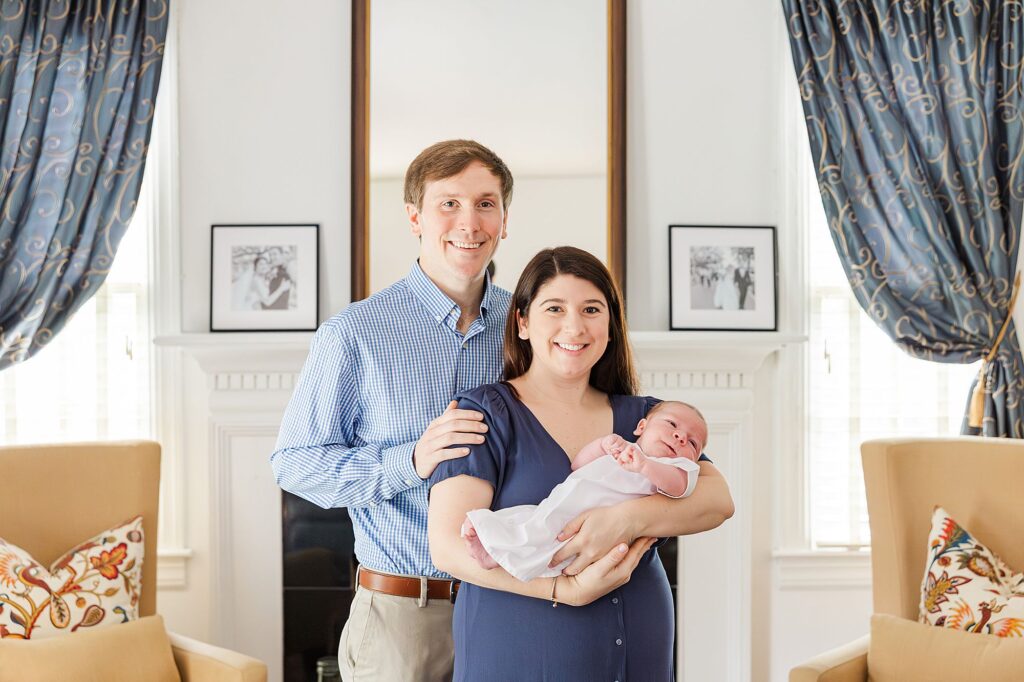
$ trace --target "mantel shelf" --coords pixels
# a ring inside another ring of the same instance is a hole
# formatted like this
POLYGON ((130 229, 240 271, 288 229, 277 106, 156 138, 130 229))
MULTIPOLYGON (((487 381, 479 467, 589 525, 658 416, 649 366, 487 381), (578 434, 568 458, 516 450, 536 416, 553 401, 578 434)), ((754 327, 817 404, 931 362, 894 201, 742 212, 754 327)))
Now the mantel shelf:
POLYGON ((773 350, 777 350, 787 345, 805 342, 808 338, 803 335, 774 332, 724 332, 720 331, 710 332, 684 331, 634 331, 629 334, 634 347, 683 349, 733 347, 755 348, 759 347, 773 350))
POLYGON ((155 338, 154 343, 158 348, 179 349, 196 360, 206 374, 215 374, 229 372, 274 372, 295 373, 300 370, 308 352, 313 332, 226 333, 198 333, 162 336, 155 338))
MULTIPOLYGON (((649 348, 672 348, 681 349, 728 346, 761 347, 777 349, 789 344, 807 341, 807 336, 774 332, 727 332, 633 331, 629 335, 634 346, 649 348)), ((313 332, 213 332, 209 333, 191 333, 160 336, 154 339, 155 345, 165 347, 207 348, 220 346, 231 347, 296 346, 308 347, 313 332)))
POLYGON ((806 342, 806 336, 773 332, 663 332, 635 331, 630 336, 638 368, 642 370, 714 370, 748 372, 757 371, 768 357, 786 346, 806 342))
POLYGON ((263 348, 275 346, 279 347, 283 346, 308 348, 313 332, 213 332, 209 333, 187 333, 183 334, 159 336, 154 339, 154 345, 161 347, 201 348, 229 347, 234 348, 263 348))
MULTIPOLYGON (((689 332, 633 331, 630 336, 638 368, 642 370, 721 370, 747 372, 756 371, 770 355, 788 345, 806 342, 806 336, 773 332, 689 332)), ((205 372, 272 371, 298 372, 304 362, 312 337, 312 332, 222 333, 192 333, 157 337, 153 342, 160 348, 179 349, 196 359, 205 372)))

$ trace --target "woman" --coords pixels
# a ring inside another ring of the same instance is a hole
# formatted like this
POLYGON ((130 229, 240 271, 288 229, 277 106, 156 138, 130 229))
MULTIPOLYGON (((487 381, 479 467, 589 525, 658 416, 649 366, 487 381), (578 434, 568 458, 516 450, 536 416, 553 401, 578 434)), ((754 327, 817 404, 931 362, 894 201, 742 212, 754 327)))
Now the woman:
POLYGON ((254 275, 252 279, 249 301, 249 308, 256 310, 275 309, 279 300, 291 287, 290 279, 274 277, 271 264, 266 256, 260 255, 255 260, 254 275))
POLYGON ((553 565, 577 553, 563 576, 519 582, 501 569, 484 570, 468 554, 459 532, 467 511, 479 508, 500 509, 521 504, 537 504, 570 473, 571 459, 587 442, 613 431, 627 438, 655 400, 635 396, 636 386, 620 296, 605 266, 590 254, 570 246, 542 251, 528 264, 515 290, 506 327, 504 383, 483 386, 463 395, 459 408, 482 411, 488 428, 485 439, 465 456, 441 463, 432 475, 428 523, 431 554, 437 567, 464 581, 454 611, 455 679, 592 680, 671 680, 674 619, 669 584, 651 538, 695 532, 716 526, 733 513, 725 482, 710 463, 701 463, 700 483, 692 497, 681 500, 653 496, 585 513, 559 537, 577 534, 552 560, 553 565))
POLYGON ((717 284, 714 291, 714 304, 715 308, 725 310, 739 310, 739 299, 738 286, 735 281, 736 277, 736 267, 730 265, 725 274, 717 284))

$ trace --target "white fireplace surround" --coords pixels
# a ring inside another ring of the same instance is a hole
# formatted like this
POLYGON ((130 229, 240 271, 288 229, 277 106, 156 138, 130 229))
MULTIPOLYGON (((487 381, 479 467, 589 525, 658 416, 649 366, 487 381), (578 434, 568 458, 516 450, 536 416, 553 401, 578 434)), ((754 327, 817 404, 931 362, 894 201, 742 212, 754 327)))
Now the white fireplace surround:
MULTIPOLYGON (((267 595, 281 595, 280 499, 268 464, 280 418, 307 352, 311 335, 290 333, 244 334, 189 334, 157 338, 162 367, 169 368, 181 414, 178 434, 166 440, 180 450, 165 452, 165 473, 173 478, 165 489, 167 525, 176 529, 160 551, 160 587, 172 601, 174 591, 190 589, 192 573, 206 572, 210 600, 209 628, 217 643, 259 656, 270 664, 272 679, 280 675, 282 606, 267 595), (209 500, 199 522, 188 509, 197 496, 209 500), (205 457, 191 452, 186 466, 181 448, 193 448, 205 444, 205 457), (206 491, 188 488, 205 479, 206 491), (205 463, 205 472, 195 473, 197 462, 205 463)), ((708 453, 729 480, 737 514, 716 531, 682 539, 679 546, 678 581, 679 627, 678 680, 751 680, 754 589, 754 488, 755 456, 763 456, 768 449, 754 447, 756 425, 766 418, 754 409, 772 402, 754 398, 756 387, 774 392, 778 351, 803 339, 778 333, 633 332, 631 339, 644 393, 698 404, 710 423, 708 453)))
MULTIPOLYGON (((261 656, 270 665, 271 679, 282 679, 282 607, 279 599, 252 600, 252 595, 281 595, 281 508, 268 461, 280 420, 308 348, 310 334, 187 334, 156 339, 164 367, 169 369, 180 414, 179 433, 160 434, 163 441, 192 448, 205 440, 205 469, 198 475, 194 452, 187 467, 181 452, 166 451, 165 472, 172 472, 164 518, 172 531, 160 552, 160 588, 168 599, 193 585, 189 572, 197 572, 196 582, 209 581, 209 630, 221 644, 261 656), (198 513, 188 505, 205 497, 208 503, 198 513), (206 491, 188 488, 198 480, 206 480, 206 491), (189 544, 189 529, 198 538, 189 544)), ((769 447, 754 445, 775 440, 763 427, 773 422, 772 400, 756 399, 756 389, 775 386, 775 354, 787 345, 798 344, 804 339, 775 333, 721 333, 635 332, 631 336, 643 392, 695 403, 710 422, 709 453, 728 479, 736 506, 736 515, 716 531, 683 539, 679 552, 679 680, 751 680, 754 616, 754 495, 756 459, 769 455, 769 447)))

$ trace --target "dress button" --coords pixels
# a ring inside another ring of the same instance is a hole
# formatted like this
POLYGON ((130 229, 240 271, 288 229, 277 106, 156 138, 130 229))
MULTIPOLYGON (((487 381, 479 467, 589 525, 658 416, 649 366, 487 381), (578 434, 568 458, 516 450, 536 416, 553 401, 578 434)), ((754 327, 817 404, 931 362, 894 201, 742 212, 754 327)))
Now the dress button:
POLYGON ((617 604, 619 601, 620 600, 616 597, 613 597, 611 601, 612 601, 613 604, 617 604))
POLYGON ((616 639, 615 641, 617 646, 621 646, 622 644, 622 640, 620 639, 616 639))
POLYGON ((468 347, 468 343, 463 343, 462 346, 463 350, 464 349, 468 347))
POLYGON ((405 482, 406 484, 411 486, 413 483, 411 479, 406 479, 405 482))

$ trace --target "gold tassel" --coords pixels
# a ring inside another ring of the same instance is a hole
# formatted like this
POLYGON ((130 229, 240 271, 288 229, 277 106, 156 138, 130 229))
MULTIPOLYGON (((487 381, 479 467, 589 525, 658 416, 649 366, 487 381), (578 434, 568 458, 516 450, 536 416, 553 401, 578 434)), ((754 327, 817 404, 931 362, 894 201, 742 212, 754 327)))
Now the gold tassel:
POLYGON ((988 390, 985 372, 986 365, 994 359, 1006 332, 1010 325, 1013 318, 1013 313, 1021 283, 1021 272, 1017 271, 1013 285, 1012 294, 1008 306, 1007 315, 990 350, 985 358, 983 358, 977 382, 971 397, 968 413, 968 426, 974 428, 981 428, 984 420, 985 396, 988 390))
POLYGON ((983 422, 985 402, 985 384, 986 386, 985 369, 986 361, 982 359, 982 363, 978 378, 971 397, 968 414, 968 426, 974 428, 981 428, 983 422))

